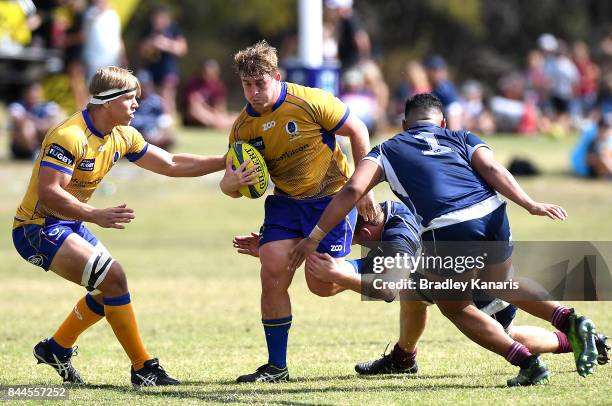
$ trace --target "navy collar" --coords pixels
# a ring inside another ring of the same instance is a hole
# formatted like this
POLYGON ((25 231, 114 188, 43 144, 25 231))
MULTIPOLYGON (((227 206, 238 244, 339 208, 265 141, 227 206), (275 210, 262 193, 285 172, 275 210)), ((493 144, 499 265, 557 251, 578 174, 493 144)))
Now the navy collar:
MULTIPOLYGON (((274 111, 281 106, 284 101, 286 97, 287 91, 287 86, 286 82, 281 82, 281 90, 280 94, 278 98, 272 107, 271 111, 273 112, 274 111)), ((250 116, 255 117, 260 117, 261 115, 260 113, 253 109, 252 105, 248 102, 246 106, 246 111, 250 116)))
POLYGON ((438 128, 442 128, 440 126, 427 121, 417 121, 416 123, 407 129, 406 130, 407 132, 414 129, 420 129, 430 127, 438 128))
MULTIPOLYGON (((100 138, 104 138, 106 134, 103 134, 95 128, 92 122, 87 109, 84 109, 82 112, 83 117, 87 127, 94 135, 100 138)), ((110 134, 110 132, 107 134, 106 135, 110 134)))

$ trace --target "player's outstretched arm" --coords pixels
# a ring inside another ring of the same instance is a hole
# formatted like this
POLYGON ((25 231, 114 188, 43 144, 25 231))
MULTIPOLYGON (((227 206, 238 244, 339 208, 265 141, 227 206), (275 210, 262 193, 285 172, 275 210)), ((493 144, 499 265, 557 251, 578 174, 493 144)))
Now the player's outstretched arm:
MULTIPOLYGON (((351 142, 351 148, 352 156, 356 166, 370 150, 369 133, 367 127, 359 118, 351 113, 345 122, 336 132, 337 134, 348 137, 351 142)), ((367 221, 375 220, 379 207, 375 200, 373 192, 365 195, 357 204, 358 213, 367 221)))
POLYGON ((231 197, 236 198, 243 197, 239 192, 240 188, 257 183, 257 174, 255 171, 255 166, 247 167, 251 160, 247 159, 236 169, 233 168, 230 160, 226 158, 225 165, 225 172, 223 177, 220 182, 220 187, 223 193, 231 197))
POLYGON ((361 277, 353 270, 352 266, 347 263, 343 260, 338 260, 333 258, 328 254, 315 252, 308 256, 305 267, 306 273, 323 282, 335 284, 346 290, 351 290, 361 294, 361 277), (347 273, 345 266, 351 269, 347 273))
POLYGON ((128 223, 135 218, 133 210, 129 208, 124 204, 114 207, 102 209, 98 209, 88 204, 81 202, 65 190, 65 188, 71 180, 71 176, 67 174, 48 167, 42 166, 39 172, 39 185, 38 190, 40 202, 46 207, 68 218, 95 223, 102 227, 111 228, 124 229, 123 223, 128 223))
POLYGON ((180 154, 171 154, 164 150, 153 145, 149 144, 146 153, 139 159, 135 162, 138 166, 156 173, 171 177, 194 177, 206 175, 224 169, 224 155, 218 155, 206 156, 182 153, 180 154))
POLYGON ((235 236, 233 240, 233 247, 236 248, 238 253, 250 255, 254 257, 259 257, 259 245, 260 235, 257 233, 251 232, 250 235, 239 236, 235 236))
POLYGON ((380 180, 382 171, 378 164, 370 160, 362 160, 358 165, 353 175, 340 191, 336 194, 323 213, 317 224, 308 237, 300 241, 290 253, 289 270, 293 271, 299 267, 308 255, 315 251, 318 245, 328 232, 342 220, 352 209, 355 205, 357 201, 370 191, 380 180))
POLYGON ((493 153, 489 148, 480 147, 473 153, 471 164, 476 171, 492 188, 528 211, 532 215, 546 216, 552 219, 558 219, 563 220, 567 218, 567 212, 560 206, 552 204, 535 202, 521 187, 516 180, 505 167, 495 160, 493 153))

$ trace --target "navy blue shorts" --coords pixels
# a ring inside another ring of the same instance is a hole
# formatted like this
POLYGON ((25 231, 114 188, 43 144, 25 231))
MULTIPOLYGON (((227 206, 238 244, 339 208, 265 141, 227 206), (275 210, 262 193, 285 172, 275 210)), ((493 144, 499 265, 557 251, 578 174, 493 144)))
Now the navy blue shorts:
POLYGON ((44 225, 26 224, 15 228, 12 233, 14 245, 20 255, 27 261, 48 271, 55 255, 67 237, 74 232, 95 247, 98 243, 97 238, 79 221, 66 221, 54 219, 46 219, 44 225))
POLYGON ((507 307, 495 313, 490 317, 494 318, 501 325, 506 331, 510 325, 513 321, 516 315, 517 309, 514 305, 510 304, 507 307))
POLYGON ((485 216, 432 230, 427 231, 422 234, 423 247, 426 254, 444 257, 470 256, 474 258, 481 256, 485 264, 497 264, 502 263, 511 257, 513 249, 511 238, 511 233, 508 218, 506 212, 506 204, 504 203, 492 212, 485 216))
MULTIPOLYGON (((264 223, 261 232, 260 245, 273 241, 307 237, 318 222, 323 212, 334 196, 315 199, 299 200, 283 196, 271 195, 266 198, 264 223)), ((354 207, 347 217, 329 232, 319 245, 316 251, 326 253, 333 257, 343 257, 349 254, 357 215, 357 211, 354 207)))
MULTIPOLYGON (((502 325, 506 331, 516 316, 517 309, 513 304, 509 304, 505 307, 490 316, 502 325)), ((417 287, 415 290, 421 300, 429 304, 434 304, 434 300, 431 293, 428 289, 422 289, 418 288, 419 284, 419 280, 424 277, 418 272, 413 272, 410 276, 415 283, 417 287)), ((481 295, 481 300, 474 300, 474 305, 481 310, 491 303, 494 299, 489 297, 489 298, 483 301, 481 295)), ((482 295, 483 293, 479 290, 478 294, 482 295)))

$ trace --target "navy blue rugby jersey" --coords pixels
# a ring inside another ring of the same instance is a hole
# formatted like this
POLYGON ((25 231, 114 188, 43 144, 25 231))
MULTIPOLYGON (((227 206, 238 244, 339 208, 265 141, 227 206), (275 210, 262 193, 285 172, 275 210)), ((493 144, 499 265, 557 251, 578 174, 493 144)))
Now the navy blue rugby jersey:
POLYGON ((407 206, 400 202, 390 201, 386 201, 379 204, 385 215, 385 221, 381 238, 381 241, 396 241, 402 239, 410 243, 419 244, 419 226, 414 214, 407 206))
POLYGON ((428 123, 414 126, 373 148, 365 158, 376 162, 382 169, 383 177, 389 184, 393 192, 408 208, 413 209, 420 218, 421 224, 425 227, 434 219, 446 214, 469 207, 495 196, 496 193, 470 165, 472 154, 480 147, 489 147, 480 138, 468 131, 452 131, 428 123))

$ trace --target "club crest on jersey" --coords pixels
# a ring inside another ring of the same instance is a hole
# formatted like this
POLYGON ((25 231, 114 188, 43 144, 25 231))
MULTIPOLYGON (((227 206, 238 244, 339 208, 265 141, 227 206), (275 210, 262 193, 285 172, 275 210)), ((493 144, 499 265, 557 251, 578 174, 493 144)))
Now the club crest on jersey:
POLYGON ((33 255, 29 257, 28 257, 27 261, 36 266, 41 266, 43 263, 43 259, 42 255, 33 255))
POLYGON ((286 123, 285 128, 285 129, 288 134, 290 138, 290 142, 301 137, 298 131, 298 127, 296 123, 294 121, 290 121, 286 123))
POLYGON ((117 150, 113 155, 113 161, 112 159, 113 164, 117 162, 119 160, 120 156, 119 152, 117 150))

